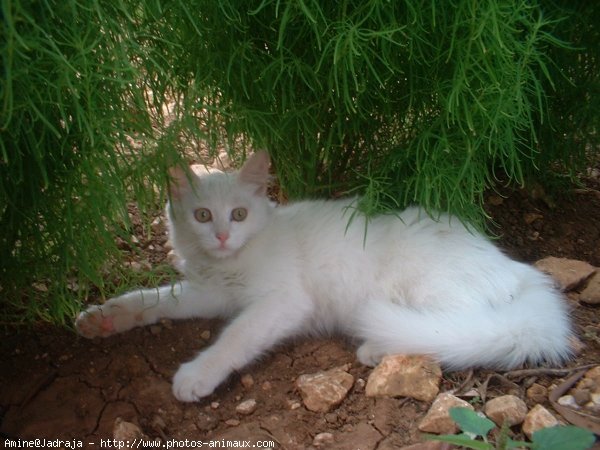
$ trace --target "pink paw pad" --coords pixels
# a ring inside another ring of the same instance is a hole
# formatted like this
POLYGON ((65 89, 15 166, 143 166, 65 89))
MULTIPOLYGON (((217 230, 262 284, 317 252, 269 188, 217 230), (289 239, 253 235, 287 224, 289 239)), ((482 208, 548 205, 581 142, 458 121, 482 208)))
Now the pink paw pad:
POLYGON ((101 330, 108 333, 116 331, 115 330, 113 320, 111 317, 103 317, 100 326, 101 330))

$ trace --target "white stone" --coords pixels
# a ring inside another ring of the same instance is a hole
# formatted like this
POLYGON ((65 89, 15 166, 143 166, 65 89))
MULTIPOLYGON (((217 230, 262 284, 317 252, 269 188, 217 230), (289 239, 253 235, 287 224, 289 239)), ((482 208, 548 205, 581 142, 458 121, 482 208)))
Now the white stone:
POLYGON ((438 393, 442 372, 440 366, 428 357, 419 355, 392 355, 383 357, 381 362, 371 373, 368 378, 365 390, 367 396, 372 397, 409 397, 423 401, 432 401, 438 393))
POLYGON ((255 399, 249 399, 242 402, 236 406, 236 412, 243 415, 249 415, 253 413, 255 411, 257 407, 257 403, 255 399))
POLYGON ((251 374, 245 374, 241 377, 240 381, 244 388, 249 389, 254 385, 254 380, 251 374))
POLYGON ((335 368, 327 371, 310 374, 305 374, 298 377, 295 384, 301 395, 305 406, 310 410, 316 412, 327 412, 342 402, 354 384, 354 377, 346 371, 347 367, 345 366, 340 368, 335 368))
POLYGON ((451 407, 465 407, 473 410, 473 406, 467 402, 449 393, 441 393, 436 398, 428 411, 419 424, 417 428, 421 431, 438 434, 453 434, 458 431, 458 427, 450 416, 449 411, 451 407))
POLYGON ((575 409, 579 409, 580 407, 573 396, 574 395, 565 395, 560 397, 557 401, 557 403, 563 406, 564 406, 575 409))
POLYGON ((585 288, 581 293, 579 297, 579 300, 584 303, 591 304, 600 304, 600 274, 597 272, 588 282, 585 288))
POLYGON ((203 330, 200 335, 201 339, 205 340, 209 340, 211 336, 211 331, 209 330, 203 330))
POLYGON ((541 429, 559 425, 559 421, 545 408, 541 405, 537 404, 528 412, 522 425, 522 429, 526 436, 531 440, 533 433, 541 429))
POLYGON ((513 395, 504 395, 488 401, 484 407, 484 413, 500 427, 506 421, 510 427, 522 423, 528 411, 527 407, 524 401, 513 395))
POLYGON ((132 441, 136 439, 147 439, 147 437, 142 431, 139 426, 133 423, 125 421, 118 416, 115 420, 113 428, 113 438, 117 441, 123 442, 132 441))
POLYGON ((538 269, 550 275, 564 292, 571 291, 581 285, 596 272, 596 268, 586 262, 564 258, 548 257, 536 262, 535 265, 538 269))
POLYGON ((327 446, 334 443, 334 437, 332 433, 327 432, 323 432, 316 435, 313 440, 313 446, 318 448, 323 446, 327 446))

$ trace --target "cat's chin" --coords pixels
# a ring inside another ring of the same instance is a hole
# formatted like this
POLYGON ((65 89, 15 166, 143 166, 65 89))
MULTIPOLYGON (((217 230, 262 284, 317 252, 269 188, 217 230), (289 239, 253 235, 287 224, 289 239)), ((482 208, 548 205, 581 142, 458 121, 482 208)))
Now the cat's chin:
POLYGON ((216 259, 225 259, 233 256, 237 254, 239 250, 240 249, 228 248, 230 247, 225 248, 219 247, 217 248, 211 249, 206 252, 212 257, 216 259))

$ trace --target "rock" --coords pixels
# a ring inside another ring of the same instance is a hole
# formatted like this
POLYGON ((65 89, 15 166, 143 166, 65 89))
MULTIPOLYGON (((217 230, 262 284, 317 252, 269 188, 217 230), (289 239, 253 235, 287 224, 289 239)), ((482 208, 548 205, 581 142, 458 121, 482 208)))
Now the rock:
POLYGON ((590 369, 586 372, 582 381, 585 380, 586 384, 589 386, 591 391, 596 393, 600 393, 600 365, 590 369))
POLYGON ((449 393, 442 393, 437 396, 429 410, 418 425, 420 431, 438 434, 454 434, 458 431, 458 427, 449 414, 450 407, 465 407, 473 410, 473 406, 467 402, 449 393))
POLYGON ((364 379, 360 378, 359 377, 356 381, 355 385, 355 389, 359 391, 365 390, 364 389, 366 385, 366 381, 364 379))
POLYGON ((195 424, 200 431, 206 432, 215 429, 218 425, 219 421, 211 415, 206 413, 200 412, 197 417, 195 424))
POLYGON ((327 432, 323 432, 318 434, 314 437, 312 445, 317 448, 330 445, 334 443, 334 437, 332 433, 327 432))
MULTIPOLYGON (((585 373, 584 377, 580 380, 575 388, 570 390, 568 395, 565 397, 573 397, 573 400, 577 405, 582 407, 593 414, 598 414, 600 411, 600 366, 596 366, 585 373)), ((564 397, 563 395, 559 401, 564 397)))
POLYGON ((200 334, 201 339, 205 340, 209 340, 211 336, 211 331, 209 330, 203 330, 200 334))
POLYGON ((254 384, 254 380, 251 374, 243 374, 240 380, 242 382, 241 383, 245 389, 250 389, 254 384))
POLYGON ((329 447, 338 450, 357 450, 355 449, 368 450, 375 449, 382 438, 382 435, 372 426, 364 422, 360 422, 348 428, 342 433, 335 436, 335 447, 329 447))
POLYGON ((577 405, 583 405, 587 403, 591 400, 591 394, 589 390, 585 389, 574 389, 570 391, 573 398, 577 405))
POLYGON ((557 403, 563 406, 565 406, 574 409, 579 409, 580 407, 575 399, 573 395, 565 395, 558 398, 557 403))
POLYGON ((584 290, 580 293, 579 300, 584 303, 589 304, 600 304, 600 276, 597 272, 588 282, 584 290))
POLYGON ((547 388, 537 383, 533 383, 526 391, 527 398, 531 400, 536 403, 541 403, 545 402, 548 397, 548 392, 547 388))
POLYGON ((333 424, 337 423, 338 419, 338 415, 335 413, 328 413, 324 415, 326 422, 333 424))
POLYGON ((235 409, 237 413, 244 415, 249 415, 253 413, 256 409, 257 407, 257 403, 255 399, 249 399, 244 401, 237 405, 235 409))
POLYGON ((125 421, 118 416, 115 420, 113 430, 113 437, 116 441, 120 441, 124 442, 131 441, 138 439, 149 439, 142 431, 139 426, 133 423, 125 421))
POLYGON ((543 219, 543 215, 542 214, 529 212, 530 213, 525 213, 523 217, 526 224, 530 225, 534 222, 539 219, 543 219))
POLYGON ((409 397, 423 401, 432 401, 438 393, 442 372, 440 366, 428 357, 419 355, 393 355, 384 357, 381 362, 371 373, 368 378, 365 390, 368 397, 386 396, 395 397, 402 396, 409 397))
POLYGON ((327 412, 342 402, 353 385, 354 381, 354 377, 346 371, 348 366, 344 366, 325 371, 312 374, 305 374, 298 377, 295 384, 301 395, 306 408, 315 412, 327 412))
POLYGON ((510 427, 522 423, 528 411, 527 407, 524 401, 513 395, 504 395, 488 401, 484 407, 484 413, 500 427, 506 421, 510 427))
POLYGON ((522 429, 526 436, 531 440, 533 433, 541 429, 559 425, 559 421, 545 408, 541 405, 537 404, 527 414, 522 425, 522 429))
POLYGON ((590 397, 596 394, 600 394, 600 365, 587 371, 582 379, 578 383, 575 388, 570 391, 571 394, 579 390, 589 392, 590 397))
POLYGON ((584 405, 585 408, 593 413, 597 414, 600 413, 600 393, 592 393, 590 396, 590 401, 584 405))
POLYGON ((534 264, 538 269, 550 275, 558 285, 561 290, 565 292, 573 290, 581 285, 595 273, 597 269, 593 266, 586 262, 564 258, 548 257, 538 261, 534 264))
POLYGON ((290 410, 295 410, 301 407, 301 403, 295 400, 289 399, 287 401, 287 405, 290 410))

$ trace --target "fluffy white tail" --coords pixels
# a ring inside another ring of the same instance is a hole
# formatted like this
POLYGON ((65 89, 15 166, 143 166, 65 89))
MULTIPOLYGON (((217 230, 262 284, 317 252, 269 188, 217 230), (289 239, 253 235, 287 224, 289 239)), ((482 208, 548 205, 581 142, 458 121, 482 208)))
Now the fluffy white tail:
POLYGON ((527 363, 536 364, 546 362, 554 365, 562 363, 571 356, 569 340, 572 332, 566 304, 560 294, 553 289, 545 277, 535 274, 533 278, 523 282, 520 294, 509 302, 501 304, 479 303, 468 309, 445 311, 428 311, 412 309, 389 302, 373 302, 366 308, 358 322, 358 335, 366 341, 359 351, 359 359, 365 363, 372 363, 387 354, 428 354, 450 369, 462 369, 470 367, 484 367, 500 369, 510 369, 527 363))

